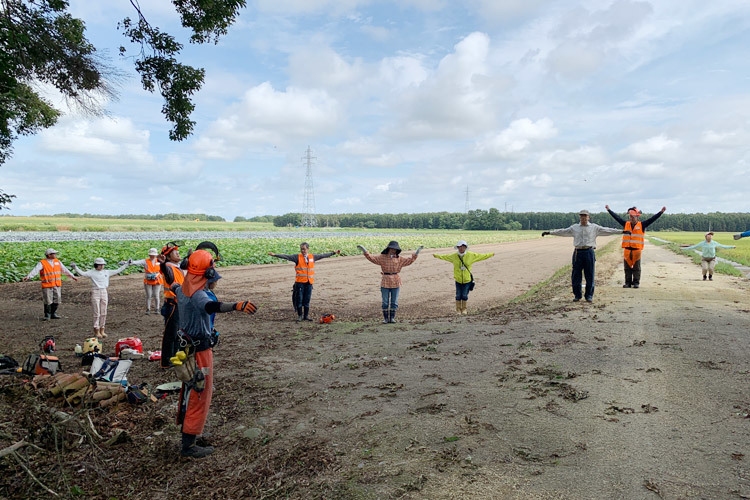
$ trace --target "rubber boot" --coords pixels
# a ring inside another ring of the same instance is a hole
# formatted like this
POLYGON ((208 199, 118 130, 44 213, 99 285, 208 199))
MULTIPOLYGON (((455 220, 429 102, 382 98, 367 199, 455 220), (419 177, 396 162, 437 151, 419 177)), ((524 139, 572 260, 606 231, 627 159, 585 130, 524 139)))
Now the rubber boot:
POLYGON ((462 315, 468 315, 467 302, 466 300, 462 301, 461 302, 461 311, 462 315))
POLYGON ((94 327, 94 334, 97 338, 101 339, 101 333, 99 328, 94 327))
POLYGON ((211 446, 199 446, 195 444, 196 438, 197 436, 183 433, 182 436, 182 440, 181 455, 185 457, 198 458, 206 457, 214 452, 214 448, 211 446))
POLYGON ((309 307, 304 307, 304 315, 303 320, 306 321, 313 321, 313 319, 309 318, 309 307))
POLYGON ((303 320, 303 311, 302 307, 297 307, 296 311, 298 316, 297 320, 295 321, 300 322, 303 320))
POLYGON ((105 338, 107 337, 107 334, 105 332, 105 328, 103 325, 101 328, 100 326, 99 332, 102 337, 105 338))
POLYGON ((389 314, 389 323, 396 323, 395 317, 396 315, 396 310, 394 309, 390 309, 389 314))
POLYGON ((45 304, 44 307, 44 314, 43 321, 47 321, 47 320, 51 319, 51 317, 50 306, 45 304))
POLYGON ((54 303, 50 305, 50 311, 51 315, 50 315, 52 319, 60 319, 61 317, 56 312, 57 309, 59 305, 58 303, 54 303))
POLYGON ((627 263, 625 263, 624 268, 625 278, 625 282, 623 286, 623 288, 631 288, 633 280, 633 272, 632 268, 629 267, 627 263))
POLYGON ((390 322, 389 319, 389 310, 385 309, 383 309, 383 323, 386 324, 390 322))
POLYGON ((456 313, 460 315, 462 312, 462 301, 458 300, 456 302, 456 313))

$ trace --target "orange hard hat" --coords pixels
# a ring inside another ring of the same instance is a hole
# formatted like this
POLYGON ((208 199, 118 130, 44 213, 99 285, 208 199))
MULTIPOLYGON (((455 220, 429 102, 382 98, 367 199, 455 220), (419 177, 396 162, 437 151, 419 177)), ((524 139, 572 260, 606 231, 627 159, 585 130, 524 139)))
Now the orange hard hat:
POLYGON ((192 252, 188 259, 188 268, 187 273, 195 275, 203 275, 207 269, 214 267, 213 256, 208 251, 200 249, 192 252))

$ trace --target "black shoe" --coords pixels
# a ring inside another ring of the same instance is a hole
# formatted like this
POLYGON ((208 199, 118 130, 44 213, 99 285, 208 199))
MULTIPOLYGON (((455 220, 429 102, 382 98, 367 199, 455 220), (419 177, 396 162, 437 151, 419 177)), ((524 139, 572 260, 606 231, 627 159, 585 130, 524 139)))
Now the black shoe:
POLYGON ((711 276, 710 274, 708 279, 709 279, 711 282, 713 278, 712 275, 711 276))
POLYGON ((575 298, 574 297, 573 302, 578 302, 582 299, 579 297, 575 298))
POLYGON ((623 285, 623 288, 631 288, 632 285, 631 284, 627 284, 627 283, 623 285))
POLYGON ((634 284, 633 283, 632 288, 637 288, 635 289, 639 288, 639 284, 634 284))
POLYGON ((593 302, 593 298, 587 297, 586 296, 585 300, 590 303, 593 302))
POLYGON ((300 314, 296 320, 296 322, 301 322, 303 320, 303 316, 300 314))
POLYGON ((183 448, 181 451, 181 456, 185 457, 196 458, 202 458, 208 456, 214 452, 214 447, 210 446, 202 446, 194 445, 187 448, 183 448))
POLYGON ((306 316, 302 318, 304 319, 302 320, 307 321, 314 321, 313 319, 306 316))
POLYGON ((704 281, 708 278, 707 277, 706 275, 703 275, 703 279, 704 281))

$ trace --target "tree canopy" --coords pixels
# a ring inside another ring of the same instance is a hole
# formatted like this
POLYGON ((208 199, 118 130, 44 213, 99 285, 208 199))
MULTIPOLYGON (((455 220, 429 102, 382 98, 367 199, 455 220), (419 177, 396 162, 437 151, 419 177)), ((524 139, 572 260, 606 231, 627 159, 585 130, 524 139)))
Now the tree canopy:
MULTIPOLYGON (((96 105, 98 96, 115 96, 113 80, 117 75, 86 37, 84 21, 69 15, 69 0, 0 0, 0 166, 11 156, 13 143, 19 136, 32 134, 55 124, 61 112, 39 93, 40 84, 52 85, 65 97, 89 113, 101 112, 96 105)), ((134 63, 144 88, 151 92, 159 91, 164 101, 161 113, 174 125, 168 134, 171 140, 185 140, 192 132, 196 123, 189 118, 195 107, 190 97, 200 89, 204 81, 204 70, 177 61, 183 46, 173 36, 149 24, 137 0, 129 0, 136 13, 135 18, 125 18, 117 26, 128 40, 138 48, 134 63)), ((225 35, 245 4, 245 0, 171 0, 183 26, 191 30, 190 43, 216 43, 221 35, 225 35)), ((0 209, 10 202, 12 196, 0 192, 0 209)), ((122 56, 128 56, 128 51, 124 46, 119 48, 122 56)))

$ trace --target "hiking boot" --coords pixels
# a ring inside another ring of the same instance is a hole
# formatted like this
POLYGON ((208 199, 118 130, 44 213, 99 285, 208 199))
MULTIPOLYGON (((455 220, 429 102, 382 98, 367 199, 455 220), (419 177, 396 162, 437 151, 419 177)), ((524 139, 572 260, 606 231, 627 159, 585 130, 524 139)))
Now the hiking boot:
POLYGON ((211 446, 203 446, 193 445, 187 448, 183 448, 181 451, 181 456, 185 457, 194 458, 203 458, 213 453, 215 448, 211 446))

